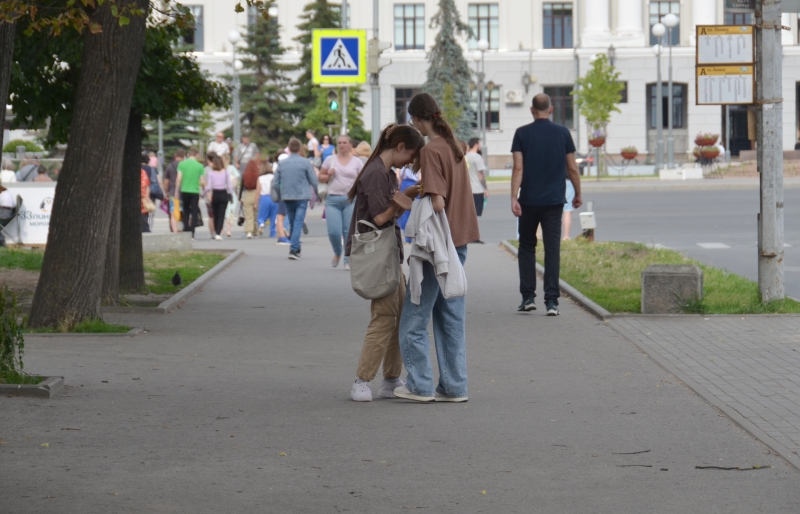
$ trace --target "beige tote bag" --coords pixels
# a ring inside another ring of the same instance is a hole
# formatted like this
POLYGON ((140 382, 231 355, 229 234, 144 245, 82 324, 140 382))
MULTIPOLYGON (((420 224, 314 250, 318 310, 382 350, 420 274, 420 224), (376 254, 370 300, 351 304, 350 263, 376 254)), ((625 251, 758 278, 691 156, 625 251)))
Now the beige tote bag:
POLYGON ((377 299, 392 293, 397 289, 402 279, 402 272, 400 260, 400 249, 397 244, 394 223, 389 227, 384 229, 379 229, 371 223, 362 220, 355 223, 355 232, 352 236, 351 253, 349 259, 352 289, 360 296, 366 299, 377 299), (358 228, 361 223, 375 230, 359 234, 358 228))

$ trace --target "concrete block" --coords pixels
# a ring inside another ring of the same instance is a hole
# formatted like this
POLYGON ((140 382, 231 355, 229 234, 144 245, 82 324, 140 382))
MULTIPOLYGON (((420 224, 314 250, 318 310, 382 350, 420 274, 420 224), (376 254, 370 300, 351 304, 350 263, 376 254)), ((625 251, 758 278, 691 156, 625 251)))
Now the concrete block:
POLYGON ((168 233, 162 234, 146 233, 142 234, 142 238, 143 252, 147 253, 164 252, 185 252, 192 251, 191 233, 187 232, 177 232, 175 233, 168 233))
POLYGON ((703 299, 703 272, 697 265, 649 265, 642 274, 641 303, 641 313, 646 314, 671 314, 680 313, 687 302, 697 301, 703 299))

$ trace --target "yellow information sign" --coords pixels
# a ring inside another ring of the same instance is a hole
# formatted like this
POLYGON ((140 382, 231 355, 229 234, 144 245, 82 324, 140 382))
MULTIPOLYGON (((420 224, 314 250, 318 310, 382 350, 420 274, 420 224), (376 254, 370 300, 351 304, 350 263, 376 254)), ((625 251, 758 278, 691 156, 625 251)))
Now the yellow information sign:
POLYGON ((700 66, 705 65, 730 64, 752 64, 754 60, 754 27, 750 25, 697 25, 696 30, 697 41, 696 50, 696 64, 700 66))
POLYGON ((367 80, 367 39, 365 30, 318 29, 313 31, 312 38, 312 80, 314 84, 332 87, 346 86, 364 84, 367 80))
POLYGON ((697 66, 696 86, 697 105, 729 105, 752 104, 754 100, 755 79, 754 66, 740 66, 697 66))

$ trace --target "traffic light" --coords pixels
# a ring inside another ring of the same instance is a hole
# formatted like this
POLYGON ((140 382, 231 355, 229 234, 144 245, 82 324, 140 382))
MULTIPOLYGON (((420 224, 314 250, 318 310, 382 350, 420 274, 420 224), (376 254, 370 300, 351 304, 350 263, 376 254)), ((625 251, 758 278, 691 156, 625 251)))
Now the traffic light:
POLYGON ((339 109, 338 94, 335 89, 329 89, 328 94, 329 107, 332 111, 336 111, 339 109))
POLYGON ((384 42, 373 38, 368 41, 368 63, 367 67, 370 74, 378 74, 382 68, 391 63, 389 59, 380 58, 381 53, 393 45, 389 42, 384 42))

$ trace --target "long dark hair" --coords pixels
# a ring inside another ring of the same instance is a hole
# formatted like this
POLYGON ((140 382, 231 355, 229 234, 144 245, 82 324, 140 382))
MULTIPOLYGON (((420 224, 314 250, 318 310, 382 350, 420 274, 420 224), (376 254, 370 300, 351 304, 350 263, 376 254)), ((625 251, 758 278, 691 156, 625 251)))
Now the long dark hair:
POLYGON ((423 137, 417 129, 408 125, 398 125, 393 123, 384 128, 377 143, 375 148, 362 169, 348 194, 348 198, 351 202, 356 198, 358 182, 364 172, 371 163, 378 158, 383 151, 396 148, 399 144, 403 143, 407 149, 413 150, 417 153, 412 164, 412 169, 416 172, 419 168, 419 159, 418 150, 422 148, 425 143, 423 137))
POLYGON ((412 98, 408 107, 408 112, 411 116, 432 122, 434 132, 445 139, 453 151, 455 157, 457 162, 461 162, 464 157, 462 146, 455 137, 449 123, 444 119, 437 103, 433 97, 426 93, 419 93, 412 98))

